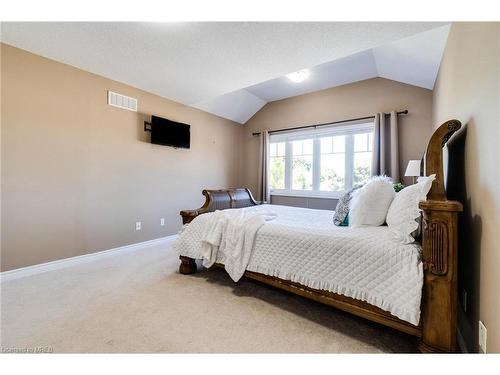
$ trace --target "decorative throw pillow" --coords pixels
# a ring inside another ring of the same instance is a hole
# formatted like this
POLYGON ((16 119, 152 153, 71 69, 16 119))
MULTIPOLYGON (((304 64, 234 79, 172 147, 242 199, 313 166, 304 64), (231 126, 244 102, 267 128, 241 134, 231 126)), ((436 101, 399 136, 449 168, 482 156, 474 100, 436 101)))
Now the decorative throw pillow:
POLYGON ((386 176, 374 176, 364 186, 354 192, 350 205, 349 218, 349 226, 353 227, 368 226, 376 226, 383 225, 386 219, 387 213, 395 194, 392 180, 386 176))
POLYGON ((386 221, 395 238, 405 244, 411 243, 415 241, 414 237, 418 232, 420 219, 420 210, 418 206, 420 201, 425 200, 435 178, 435 174, 428 177, 419 177, 417 184, 406 187, 397 193, 388 211, 386 221))
POLYGON ((348 226, 349 204, 352 198, 352 193, 359 187, 355 187, 347 192, 340 198, 336 207, 335 212, 333 217, 333 221, 336 226, 348 226))
POLYGON ((349 216, 347 215, 339 226, 345 226, 345 227, 349 226, 349 216))

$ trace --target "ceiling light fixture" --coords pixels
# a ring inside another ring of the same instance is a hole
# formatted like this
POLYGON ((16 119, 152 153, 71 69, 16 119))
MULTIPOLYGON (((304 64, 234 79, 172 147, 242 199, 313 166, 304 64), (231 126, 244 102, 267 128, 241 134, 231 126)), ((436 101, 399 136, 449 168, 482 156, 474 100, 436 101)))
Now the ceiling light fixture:
POLYGON ((291 73, 286 75, 288 77, 287 78, 296 83, 299 83, 305 80, 309 77, 310 73, 311 72, 307 69, 303 69, 296 72, 291 73))

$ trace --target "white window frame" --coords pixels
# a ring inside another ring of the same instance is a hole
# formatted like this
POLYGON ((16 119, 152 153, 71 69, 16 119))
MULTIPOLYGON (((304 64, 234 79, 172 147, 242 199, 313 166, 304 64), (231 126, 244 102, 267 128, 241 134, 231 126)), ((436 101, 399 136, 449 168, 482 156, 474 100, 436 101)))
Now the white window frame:
MULTIPOLYGON (((321 165, 320 138, 331 136, 346 135, 345 154, 345 190, 352 188, 353 180, 354 154, 354 135, 370 132, 373 132, 374 128, 373 122, 364 122, 355 124, 342 124, 334 126, 327 126, 319 128, 296 130, 270 134, 269 144, 281 142, 285 142, 285 189, 270 189, 270 194, 275 195, 305 197, 328 198, 340 198, 346 191, 320 191, 320 185, 321 165), (296 190, 292 189, 292 141, 305 139, 313 139, 313 185, 312 190, 296 190)), ((268 170, 270 174, 270 163, 268 158, 268 170)), ((268 175, 268 180, 270 184, 270 178, 268 175)))

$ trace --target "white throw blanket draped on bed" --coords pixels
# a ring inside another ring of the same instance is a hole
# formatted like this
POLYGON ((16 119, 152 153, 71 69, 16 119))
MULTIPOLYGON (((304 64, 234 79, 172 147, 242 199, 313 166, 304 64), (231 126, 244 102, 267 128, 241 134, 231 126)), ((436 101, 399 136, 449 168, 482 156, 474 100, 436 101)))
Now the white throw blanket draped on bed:
POLYGON ((201 253, 204 267, 210 267, 216 262, 219 252, 224 255, 225 260, 224 264, 227 271, 230 276, 234 281, 238 281, 243 275, 249 262, 257 232, 264 223, 275 218, 277 214, 270 212, 253 212, 242 210, 224 210, 206 214, 212 216, 205 226, 201 239, 202 244, 201 253))

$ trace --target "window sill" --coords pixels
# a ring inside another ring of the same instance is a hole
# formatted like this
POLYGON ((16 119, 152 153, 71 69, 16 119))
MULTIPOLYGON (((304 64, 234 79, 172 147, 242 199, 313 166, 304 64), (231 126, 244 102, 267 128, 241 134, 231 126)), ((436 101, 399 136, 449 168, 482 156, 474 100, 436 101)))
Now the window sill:
POLYGON ((294 197, 309 198, 332 199, 338 199, 345 193, 343 192, 328 193, 310 192, 296 192, 276 191, 274 192, 270 192, 271 197, 272 196, 281 196, 294 197))

